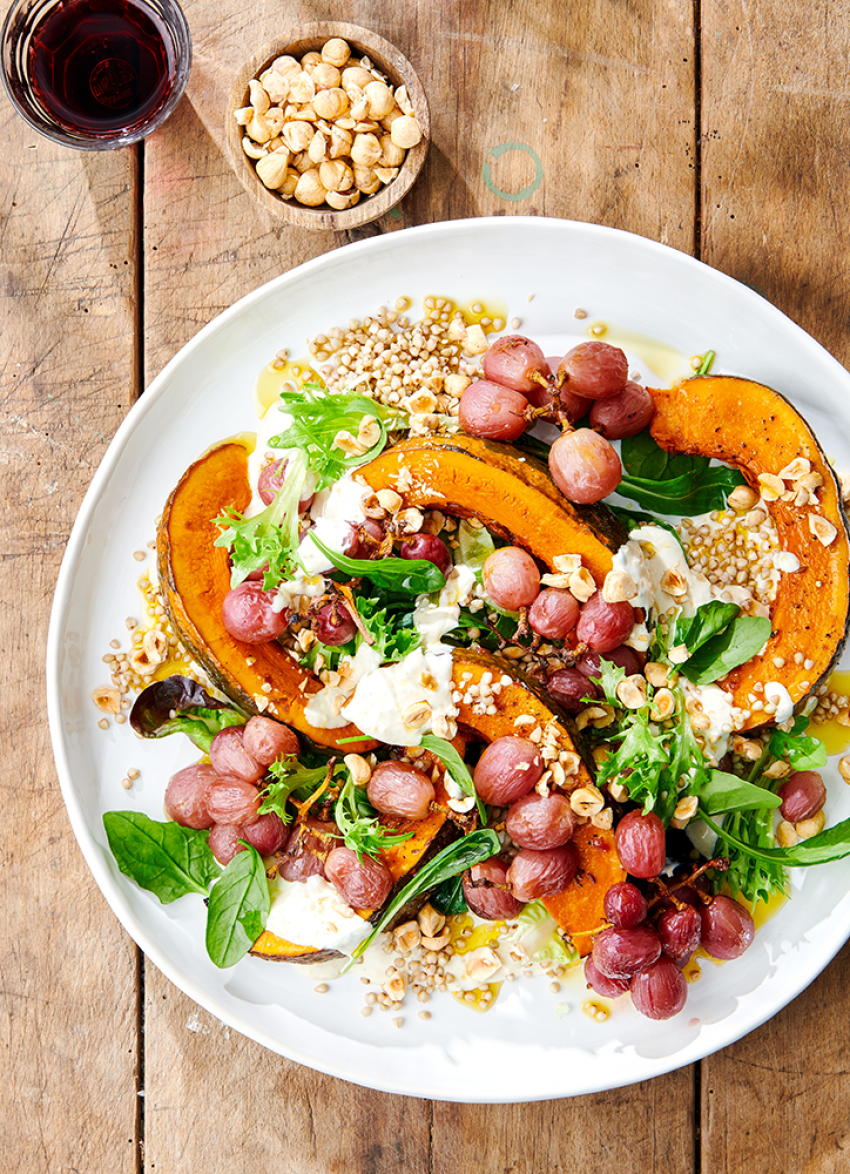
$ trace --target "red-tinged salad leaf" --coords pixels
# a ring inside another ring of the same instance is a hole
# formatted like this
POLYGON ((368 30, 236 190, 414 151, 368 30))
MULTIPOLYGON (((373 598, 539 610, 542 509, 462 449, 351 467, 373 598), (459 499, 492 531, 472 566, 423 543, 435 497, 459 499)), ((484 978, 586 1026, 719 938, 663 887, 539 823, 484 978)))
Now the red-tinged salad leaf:
POLYGON ((174 675, 149 686, 139 694, 130 713, 130 723, 135 732, 145 738, 161 738, 174 733, 184 733, 203 753, 208 753, 213 737, 224 728, 245 724, 246 718, 241 712, 214 698, 196 681, 180 675, 174 675))

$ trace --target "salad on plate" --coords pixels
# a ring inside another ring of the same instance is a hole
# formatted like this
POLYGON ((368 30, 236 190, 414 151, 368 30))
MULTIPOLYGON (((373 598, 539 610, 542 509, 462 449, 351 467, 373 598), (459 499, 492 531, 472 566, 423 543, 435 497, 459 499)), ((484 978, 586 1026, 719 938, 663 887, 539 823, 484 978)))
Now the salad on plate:
MULTIPOLYGON (((504 984, 545 973, 553 987, 580 974, 589 1015, 604 1018, 620 999, 654 1020, 681 1013, 704 958, 731 962, 749 948, 759 923, 788 893, 788 871, 850 855, 850 820, 827 826, 823 721, 850 723, 847 698, 830 681, 848 630, 850 545, 841 485, 807 423, 777 391, 713 371, 714 354, 696 357, 692 375, 665 389, 647 388, 624 350, 605 341, 603 327, 555 357, 483 312, 428 298, 423 319, 412 322, 406 302, 315 338, 310 363, 295 364, 281 351, 258 382, 259 427, 203 452, 174 488, 157 526, 157 576, 143 582, 150 614, 125 653, 111 653, 112 683, 94 694, 106 721, 132 704, 129 723, 141 738, 189 737, 199 760, 163 781, 164 821, 127 809, 104 816, 107 839, 121 871, 166 903, 188 895, 207 902, 206 949, 217 967, 232 967, 247 955, 302 965, 322 986, 351 971, 365 986, 364 1014, 446 992, 482 1011, 494 1005, 504 984)), ((837 765, 850 778, 850 755, 837 765)))

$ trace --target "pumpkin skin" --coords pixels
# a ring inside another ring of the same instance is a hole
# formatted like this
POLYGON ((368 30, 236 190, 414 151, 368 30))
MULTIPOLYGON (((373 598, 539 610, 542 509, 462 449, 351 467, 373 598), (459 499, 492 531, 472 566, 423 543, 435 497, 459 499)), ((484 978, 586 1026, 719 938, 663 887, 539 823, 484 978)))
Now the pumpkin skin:
POLYGON ((776 681, 786 688, 797 710, 827 678, 841 656, 847 635, 850 606, 850 536, 838 481, 811 429, 796 409, 778 392, 748 380, 727 376, 688 379, 676 389, 650 389, 656 406, 650 430, 657 443, 667 451, 712 457, 741 470, 748 484, 758 492, 758 476, 763 473, 776 474, 797 457, 807 459, 824 480, 817 492, 818 504, 799 507, 781 500, 767 503, 782 549, 794 553, 802 564, 799 572, 782 574, 771 610, 772 632, 764 651, 717 683, 732 693, 735 706, 751 712, 740 728, 749 729, 765 724, 765 714, 750 710, 754 687, 776 681), (809 515, 823 516, 836 528, 836 537, 825 547, 809 530, 809 515), (794 662, 797 651, 814 664, 810 669, 794 662), (775 657, 785 661, 777 668, 775 657))

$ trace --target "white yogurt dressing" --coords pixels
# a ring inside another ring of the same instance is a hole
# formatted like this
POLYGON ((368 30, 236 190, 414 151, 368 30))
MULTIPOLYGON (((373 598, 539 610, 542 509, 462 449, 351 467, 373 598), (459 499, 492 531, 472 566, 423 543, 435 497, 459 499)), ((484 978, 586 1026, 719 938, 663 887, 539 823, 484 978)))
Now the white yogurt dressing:
POLYGON ((464 564, 456 564, 439 594, 438 603, 432 603, 428 595, 418 596, 413 615, 414 626, 422 637, 423 646, 427 649, 437 646, 443 637, 458 625, 461 606, 469 602, 473 595, 476 582, 474 572, 464 564))
POLYGON ((439 644, 426 651, 421 646, 397 663, 374 669, 361 679, 352 698, 342 710, 342 716, 356 725, 364 734, 391 745, 418 745, 423 734, 429 731, 437 717, 455 718, 457 711, 452 700, 452 653, 450 648, 439 644), (405 723, 405 714, 423 701, 429 705, 432 716, 420 726, 405 723))
POLYGON ((322 949, 334 949, 350 956, 354 949, 371 932, 372 926, 350 908, 335 888, 321 876, 314 875, 301 882, 288 882, 278 877, 270 884, 271 907, 265 927, 268 931, 289 942, 322 949))

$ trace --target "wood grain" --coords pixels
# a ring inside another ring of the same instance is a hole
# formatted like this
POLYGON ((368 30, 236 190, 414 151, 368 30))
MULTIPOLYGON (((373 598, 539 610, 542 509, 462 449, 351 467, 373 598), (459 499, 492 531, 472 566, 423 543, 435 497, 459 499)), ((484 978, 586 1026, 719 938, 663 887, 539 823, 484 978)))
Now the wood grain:
MULTIPOLYGON (((845 65, 850 44, 846 13, 839 4, 822 7, 817 20, 801 22, 794 8, 775 0, 755 5, 702 0, 702 259, 757 289, 846 363, 850 357, 850 331, 846 245, 848 214, 847 145, 850 128, 845 65)), ((767 1025, 702 1063, 703 1170, 763 1174, 780 1169, 789 1174, 835 1174, 850 1167, 850 1072, 847 1061, 850 1033, 844 1011, 850 975, 850 950, 846 949, 807 991, 767 1025)))
POLYGON ((3 501, 0 585, 5 663, 1 699, 3 752, 0 842, 0 1014, 4 1078, 0 1095, 0 1164, 9 1174, 78 1169, 129 1172, 136 1168, 138 958, 136 949, 105 904, 76 845, 58 787, 48 740, 43 673, 49 607, 63 548, 83 494, 109 440, 134 397, 134 156, 129 152, 85 156, 50 144, 25 126, 3 98, 0 113, 4 149, 0 177, 3 271, 0 382, 0 493, 3 501))

